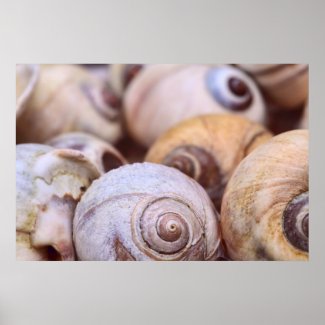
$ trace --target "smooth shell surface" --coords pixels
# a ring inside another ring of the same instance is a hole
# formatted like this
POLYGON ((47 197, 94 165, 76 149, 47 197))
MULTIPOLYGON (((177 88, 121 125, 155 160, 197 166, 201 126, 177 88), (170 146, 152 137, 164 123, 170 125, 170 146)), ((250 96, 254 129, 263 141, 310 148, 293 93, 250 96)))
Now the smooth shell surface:
POLYGON ((125 95, 124 106, 127 126, 130 133, 138 142, 149 147, 161 134, 171 127, 186 119, 200 115, 218 113, 242 115, 254 121, 264 122, 265 112, 264 102, 259 90, 252 79, 239 69, 231 66, 188 65, 153 65, 145 68, 130 85, 125 95))
POLYGON ((308 64, 243 64, 245 65, 238 65, 243 69, 252 74, 265 93, 269 100, 281 108, 286 109, 294 109, 300 106, 307 100, 308 94, 308 75, 309 73, 308 64))
POLYGON ((17 260, 46 260, 51 259, 51 252, 62 260, 74 260, 74 251, 72 241, 72 220, 76 204, 93 179, 99 177, 99 173, 94 165, 89 162, 80 152, 74 150, 60 149, 54 149, 49 146, 34 144, 23 144, 17 146, 16 157, 16 212, 17 260))
POLYGON ((121 135, 121 126, 119 101, 111 92, 106 83, 99 79, 97 79, 85 68, 75 65, 42 65, 40 71, 39 79, 26 108, 23 113, 17 121, 17 139, 18 143, 44 143, 53 137, 66 132, 82 131, 96 135, 104 140, 112 143, 118 140, 121 135))
POLYGON ((190 178, 172 168, 160 165, 148 163, 136 163, 113 170, 94 182, 77 206, 74 222, 74 241, 78 258, 82 260, 213 260, 217 258, 220 241, 218 222, 218 215, 203 188, 190 178))
MULTIPOLYGON (((222 234, 227 246, 227 250, 231 258, 235 260, 308 260, 308 251, 297 248, 286 234, 284 223, 285 216, 289 217, 301 215, 300 222, 305 222, 308 218, 308 179, 308 130, 295 130, 278 135, 265 144, 259 147, 242 161, 231 178, 226 188, 222 204, 221 215, 221 222, 222 234)), ((290 222, 290 223, 306 229, 306 225, 300 225, 290 222)))
POLYGON ((96 137, 89 134, 77 132, 71 133, 66 133, 50 140, 48 144, 56 148, 65 148, 72 149, 80 151, 97 167, 99 171, 103 174, 109 171, 122 165, 127 163, 124 157, 110 144, 96 137))
POLYGON ((220 211, 222 196, 226 185, 232 173, 241 160, 257 147, 270 139, 273 135, 261 125, 239 116, 216 114, 214 115, 205 115, 184 121, 168 131, 158 139, 150 149, 145 159, 147 161, 155 163, 161 163, 168 166, 176 168, 198 181, 206 190, 218 210, 220 211))

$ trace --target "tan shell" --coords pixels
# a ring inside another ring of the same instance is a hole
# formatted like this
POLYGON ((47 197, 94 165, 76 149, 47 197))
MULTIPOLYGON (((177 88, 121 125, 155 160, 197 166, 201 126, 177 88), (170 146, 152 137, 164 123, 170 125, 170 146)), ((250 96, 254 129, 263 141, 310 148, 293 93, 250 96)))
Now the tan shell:
POLYGON ((64 148, 78 150, 80 151, 97 167, 101 174, 104 174, 112 169, 117 168, 127 163, 125 159, 117 149, 116 149, 110 144, 96 137, 89 134, 78 132, 71 133, 66 133, 52 139, 47 144, 56 148, 64 148))
POLYGON ((90 162, 78 151, 66 149, 54 149, 48 146, 36 144, 22 144, 17 146, 16 155, 16 234, 16 256, 17 260, 47 260, 51 259, 74 260, 74 250, 72 240, 72 220, 76 204, 86 189, 95 178, 99 177, 99 173, 94 165, 90 162))
POLYGON ((149 147, 157 138, 169 128, 186 119, 200 115, 216 113, 229 113, 241 115, 258 122, 264 122, 265 108, 263 99, 253 80, 239 69, 231 66, 187 65, 153 65, 145 68, 133 81, 127 89, 124 99, 124 105, 127 128, 131 135, 140 143, 149 147), (237 90, 241 94, 234 94, 234 87, 229 85, 232 80, 238 81, 237 90))
POLYGON ((37 82, 39 75, 39 66, 35 64, 17 64, 16 67, 16 116, 19 117, 26 106, 26 103, 31 96, 37 82))
POLYGON ((96 135, 104 140, 112 143, 118 140, 121 135, 121 125, 120 118, 119 101, 110 91, 104 82, 96 78, 84 68, 76 65, 43 65, 41 67, 39 80, 24 112, 17 121, 17 139, 18 143, 25 142, 31 142, 44 143, 53 137, 66 132, 79 131, 87 132, 96 135))
POLYGON ((77 207, 73 225, 74 241, 77 255, 80 260, 179 260, 215 260, 218 256, 218 250, 220 242, 218 220, 218 215, 203 188, 192 179, 172 168, 156 164, 144 163, 137 163, 123 166, 109 172, 93 183, 81 200, 77 207))
POLYGON ((178 169, 199 182, 207 191, 210 197, 219 211, 221 206, 221 201, 224 189, 232 173, 241 160, 253 150, 270 139, 273 135, 260 124, 248 120, 240 116, 216 114, 217 115, 205 115, 184 121, 168 131, 158 139, 150 149, 145 159, 147 161, 157 163, 161 163, 178 169))
POLYGON ((226 188, 222 203, 221 218, 222 235, 227 247, 228 253, 233 260, 308 260, 308 252, 298 249, 290 243, 284 231, 284 213, 292 201, 300 195, 307 195, 306 199, 307 203, 304 207, 308 213, 308 165, 308 130, 294 130, 276 136, 253 152, 241 162, 232 176, 226 188))
POLYGON ((261 87, 269 99, 277 106, 284 109, 296 109, 306 101, 308 96, 308 64, 241 64, 240 67, 253 75, 253 76, 261 87))

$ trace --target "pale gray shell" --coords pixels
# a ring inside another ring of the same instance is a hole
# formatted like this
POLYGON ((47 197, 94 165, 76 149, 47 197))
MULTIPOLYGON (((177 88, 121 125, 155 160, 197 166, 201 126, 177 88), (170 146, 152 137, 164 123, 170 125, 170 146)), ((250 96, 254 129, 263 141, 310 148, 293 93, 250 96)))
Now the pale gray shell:
POLYGON ((218 220, 218 215, 206 193, 200 185, 174 168, 148 163, 136 163, 115 169, 93 182, 77 206, 73 226, 74 240, 77 256, 80 260, 215 260, 220 242, 218 220), (160 224, 167 220, 165 226, 160 224))

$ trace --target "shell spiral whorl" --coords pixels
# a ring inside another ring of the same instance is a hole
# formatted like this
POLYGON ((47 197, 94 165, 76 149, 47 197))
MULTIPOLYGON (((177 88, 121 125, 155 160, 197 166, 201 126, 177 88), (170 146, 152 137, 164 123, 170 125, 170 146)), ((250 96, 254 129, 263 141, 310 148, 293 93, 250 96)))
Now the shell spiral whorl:
POLYGON ((121 167, 106 174, 96 181, 92 185, 78 205, 74 222, 74 241, 78 257, 82 260, 205 260, 216 259, 220 240, 219 237, 218 218, 212 204, 204 190, 194 181, 180 172, 172 168, 160 165, 147 163, 138 163, 121 167))
POLYGON ((253 100, 253 96, 249 85, 243 76, 234 71, 229 67, 218 67, 210 69, 207 73, 206 80, 206 84, 208 89, 217 102, 218 102, 226 108, 232 111, 242 111, 247 110, 250 106, 253 100))
POLYGON ((290 202, 288 204, 283 214, 283 230, 285 235, 287 239, 294 247, 303 251, 308 252, 309 250, 309 245, 308 241, 309 233, 309 192, 305 192, 297 196, 290 202))

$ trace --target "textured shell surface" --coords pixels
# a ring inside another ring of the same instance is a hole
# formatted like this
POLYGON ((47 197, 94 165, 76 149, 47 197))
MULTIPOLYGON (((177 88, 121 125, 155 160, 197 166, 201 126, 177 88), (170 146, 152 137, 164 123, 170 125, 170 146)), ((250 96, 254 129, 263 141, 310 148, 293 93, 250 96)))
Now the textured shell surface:
POLYGON ((136 163, 118 168, 109 172, 94 182, 78 204, 74 221, 74 241, 78 257, 82 260, 167 260, 214 259, 219 245, 218 215, 203 188, 190 178, 175 169, 156 164, 146 163, 136 163))
MULTIPOLYGON (((308 211, 308 165, 308 130, 295 130, 280 134, 255 150, 240 163, 227 185, 221 208, 221 224, 222 234, 231 258, 238 260, 308 260, 308 252, 297 248, 289 241, 284 229, 284 215, 289 206, 299 197, 304 197, 304 204, 297 216, 304 214, 308 223, 309 216, 308 211)), ((304 239, 308 245, 308 233, 304 239)), ((301 228, 297 220, 296 226, 301 228)))
POLYGON ((161 163, 178 169, 199 182, 208 192, 217 209, 220 210, 222 195, 225 187, 232 173, 241 160, 257 147, 270 139, 272 135, 264 126, 239 116, 219 114, 212 115, 204 115, 184 121, 169 130, 160 137, 151 147, 144 160, 155 163, 161 163))
POLYGON ((40 252, 44 250, 44 246, 52 246, 67 259, 73 259, 73 252, 71 232, 73 215, 76 203, 93 180, 99 176, 98 169, 78 151, 65 149, 55 149, 49 146, 38 144, 22 144, 16 146, 16 215, 17 247, 25 247, 24 251, 27 255, 18 256, 23 250, 17 249, 18 258, 24 259, 28 258, 28 252, 37 249, 30 254, 35 257, 39 255, 46 259, 40 252))

